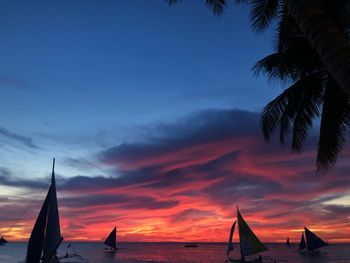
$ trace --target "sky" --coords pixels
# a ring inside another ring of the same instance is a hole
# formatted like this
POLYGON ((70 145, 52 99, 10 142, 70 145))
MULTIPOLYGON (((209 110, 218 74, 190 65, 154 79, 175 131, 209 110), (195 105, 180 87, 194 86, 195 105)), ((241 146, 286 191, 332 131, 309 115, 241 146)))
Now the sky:
POLYGON ((350 178, 348 174, 350 149, 346 146, 335 169, 326 174, 318 174, 315 170, 315 150, 317 146, 317 122, 305 145, 303 154, 291 154, 288 145, 280 145, 275 137, 270 143, 264 142, 258 119, 262 108, 283 90, 283 84, 269 83, 265 76, 255 76, 251 69, 255 62, 272 52, 275 44, 274 28, 262 33, 253 33, 249 26, 249 7, 229 5, 222 16, 217 17, 200 1, 189 1, 173 6, 162 0, 144 1, 73 1, 0 1, 0 101, 0 234, 12 241, 27 241, 49 186, 52 158, 56 157, 56 180, 62 235, 67 240, 103 240, 116 224, 119 241, 226 241, 231 225, 236 218, 237 204, 243 216, 262 242, 283 242, 288 237, 296 243, 305 225, 330 242, 350 242, 350 178))

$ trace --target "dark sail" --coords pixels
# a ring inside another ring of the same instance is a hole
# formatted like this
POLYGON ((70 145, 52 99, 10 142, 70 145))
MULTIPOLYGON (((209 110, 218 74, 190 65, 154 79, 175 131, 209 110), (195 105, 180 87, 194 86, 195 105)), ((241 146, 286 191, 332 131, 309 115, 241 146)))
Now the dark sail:
POLYGON ((264 251, 268 250, 264 245, 257 237, 250 228, 241 215, 237 207, 237 213, 238 225, 240 240, 241 255, 244 257, 247 256, 264 251))
POLYGON ((8 242, 5 238, 1 237, 0 240, 0 245, 3 244, 8 243, 8 242))
POLYGON ((302 232, 302 234, 299 246, 299 251, 305 249, 306 247, 305 238, 304 240, 304 235, 302 232))
POLYGON ((234 247, 233 249, 233 245, 232 241, 235 228, 236 222, 236 220, 231 227, 229 238, 228 243, 227 252, 227 256, 229 255, 230 251, 233 251, 234 247))
POLYGON ((42 255, 42 263, 48 263, 56 252, 57 249, 62 240, 61 234, 60 233, 59 218, 57 202, 56 190, 54 173, 54 169, 55 159, 53 161, 53 167, 51 185, 48 192, 33 229, 30 237, 27 250, 26 263, 39 263, 42 255))
POLYGON ((45 231, 46 224, 47 218, 48 205, 49 197, 49 192, 46 197, 43 205, 39 213, 39 215, 36 221, 33 229, 28 243, 26 259, 26 263, 39 263, 40 261, 41 256, 43 247, 45 231))
POLYGON ((43 263, 49 262, 56 251, 63 238, 61 237, 59 219, 58 207, 57 202, 57 198, 55 182, 55 176, 54 172, 55 158, 53 164, 51 184, 49 191, 49 205, 47 219, 46 233, 44 242, 43 253, 43 263))
POLYGON ((109 235, 104 242, 105 245, 106 243, 106 245, 115 249, 116 249, 116 227, 114 227, 114 229, 112 231, 109 235))
POLYGON ((286 243, 287 246, 290 246, 290 243, 289 238, 288 236, 286 243))
POLYGON ((306 241, 307 245, 307 250, 309 251, 313 251, 313 250, 329 245, 325 242, 320 238, 313 233, 308 229, 305 227, 304 226, 305 232, 306 241))

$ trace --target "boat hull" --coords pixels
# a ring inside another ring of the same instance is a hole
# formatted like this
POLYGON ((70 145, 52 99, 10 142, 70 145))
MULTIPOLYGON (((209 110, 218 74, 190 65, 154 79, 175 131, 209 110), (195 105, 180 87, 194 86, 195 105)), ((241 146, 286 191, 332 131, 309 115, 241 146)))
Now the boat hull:
POLYGON ((186 248, 196 248, 199 246, 196 244, 187 244, 183 246, 186 248))
POLYGON ((111 253, 116 253, 118 249, 118 248, 114 249, 104 249, 104 252, 111 253))
POLYGON ((262 263, 264 262, 258 259, 247 260, 243 261, 240 259, 236 259, 228 258, 226 262, 233 263, 248 263, 246 262, 251 263, 262 263))

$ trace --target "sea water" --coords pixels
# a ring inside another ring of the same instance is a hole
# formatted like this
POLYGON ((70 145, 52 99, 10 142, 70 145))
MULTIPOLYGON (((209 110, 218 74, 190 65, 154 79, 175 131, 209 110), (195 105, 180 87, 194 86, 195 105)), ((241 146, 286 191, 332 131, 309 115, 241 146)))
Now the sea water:
MULTIPOLYGON (((115 253, 110 253, 104 252, 104 245, 97 243, 61 243, 57 256, 62 257, 68 252, 69 255, 78 255, 60 260, 63 263, 79 263, 83 262, 96 263, 158 263, 223 263, 226 259, 226 244, 222 243, 197 243, 199 247, 193 248, 185 248, 183 243, 118 243, 119 250, 115 253)), ((306 254, 301 254, 297 252, 298 244, 293 244, 289 247, 284 244, 271 243, 266 245, 269 250, 261 254, 266 262, 274 262, 270 259, 274 259, 278 262, 285 263, 350 263, 350 244, 333 244, 322 249, 322 254, 312 257, 306 254)), ((0 246, 0 263, 14 263, 25 262, 27 243, 10 243, 0 246)), ((236 248, 231 256, 234 258, 239 258, 239 249, 236 244, 236 248)))

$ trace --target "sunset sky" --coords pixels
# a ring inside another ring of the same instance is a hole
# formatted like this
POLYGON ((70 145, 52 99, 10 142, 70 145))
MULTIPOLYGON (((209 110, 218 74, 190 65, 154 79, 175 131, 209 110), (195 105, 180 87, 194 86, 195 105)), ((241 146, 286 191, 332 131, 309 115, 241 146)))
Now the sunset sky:
POLYGON ((329 242, 350 242, 350 148, 346 146, 335 168, 326 174, 317 174, 315 170, 315 151, 318 139, 316 122, 301 155, 291 154, 288 145, 280 145, 276 137, 269 143, 264 142, 259 125, 259 115, 262 108, 282 90, 284 84, 268 82, 264 76, 255 77, 251 70, 254 63, 272 51, 275 43, 274 29, 263 33, 253 33, 249 26, 249 11, 247 7, 230 5, 222 16, 216 18, 201 1, 186 1, 170 7, 165 0, 96 1, 4 1, 0 3, 0 87, 1 91, 0 154, 0 234, 11 241, 27 241, 50 184, 52 158, 56 156, 56 177, 62 236, 67 240, 102 240, 117 225, 117 239, 121 241, 226 241, 232 222, 236 220, 237 204, 243 216, 262 241, 285 241, 288 236, 293 243, 299 240, 304 225, 329 242))

